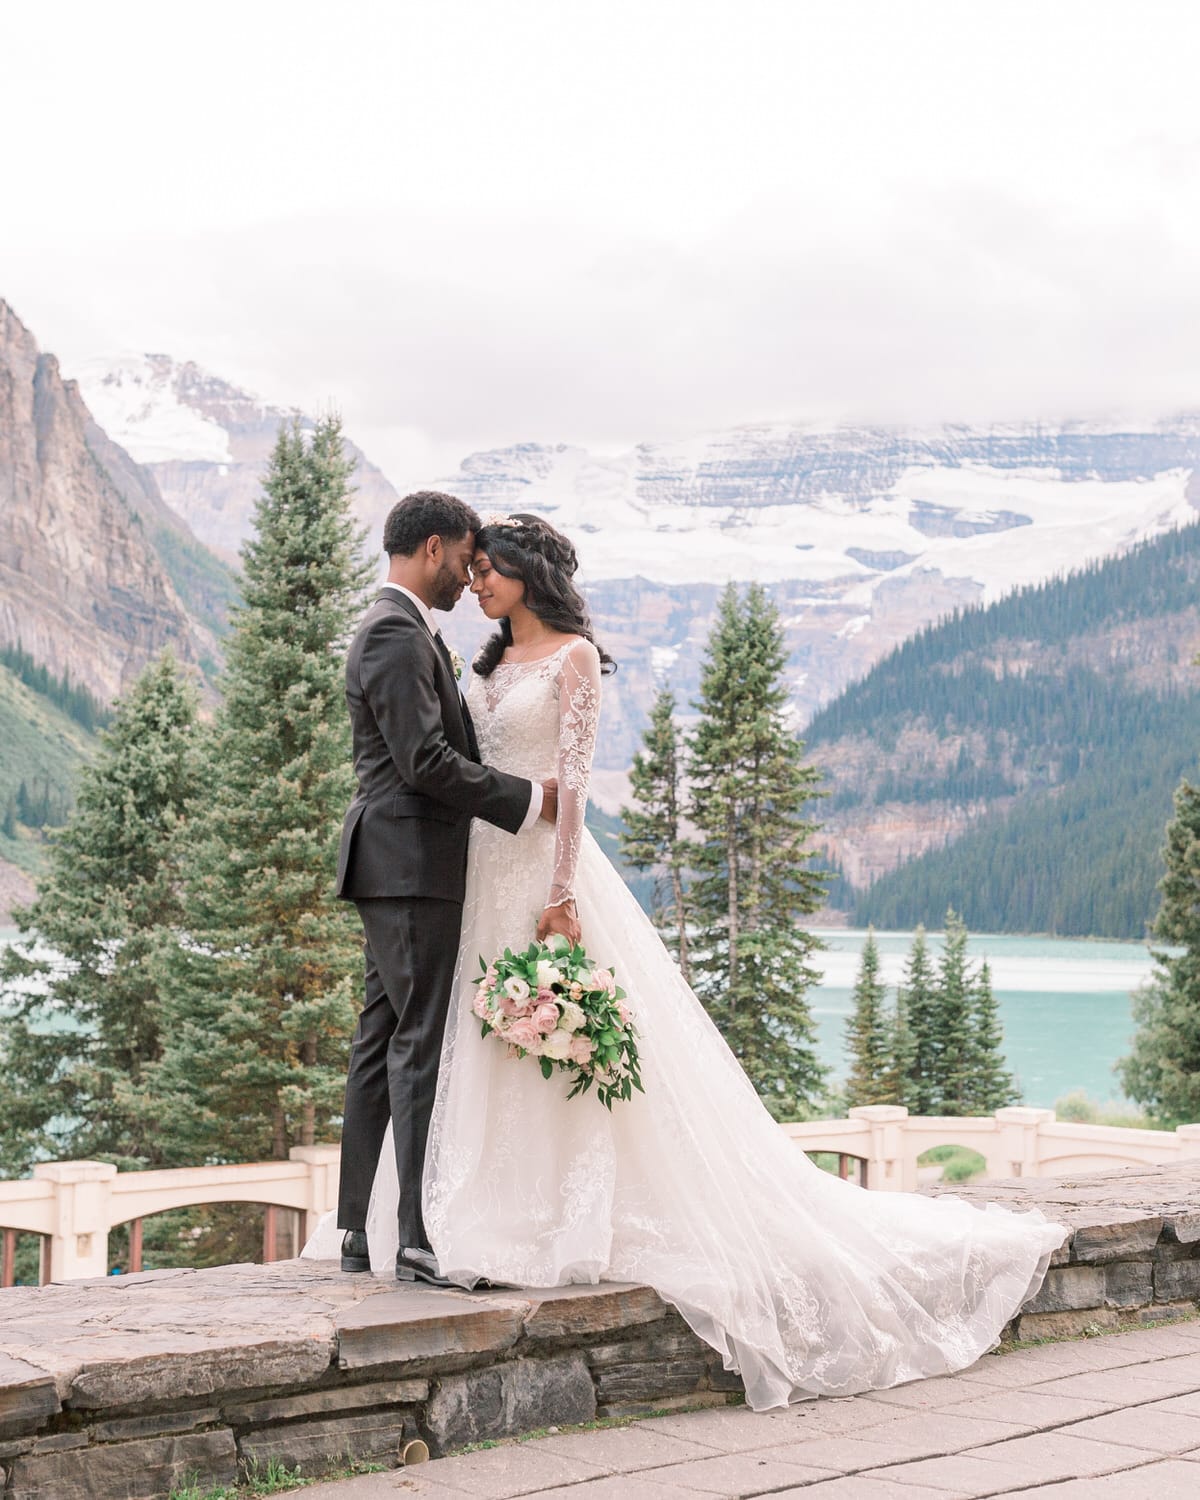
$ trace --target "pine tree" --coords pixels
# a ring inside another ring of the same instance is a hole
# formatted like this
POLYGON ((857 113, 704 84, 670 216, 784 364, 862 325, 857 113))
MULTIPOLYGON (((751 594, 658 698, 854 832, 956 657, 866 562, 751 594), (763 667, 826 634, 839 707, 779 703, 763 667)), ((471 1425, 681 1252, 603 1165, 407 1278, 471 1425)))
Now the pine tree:
POLYGON ((886 1008, 886 986, 879 980, 879 955, 872 928, 863 947, 853 993, 854 1010, 847 1027, 847 1040, 851 1058, 851 1066, 846 1088, 848 1103, 853 1106, 892 1103, 895 1090, 894 1070, 891 1063, 892 1051, 886 1008))
POLYGON ((208 795, 189 837, 188 940, 175 951, 164 1056, 156 1072, 155 1090, 165 1130, 184 1161, 285 1158, 291 1146, 330 1137, 342 1106, 346 1059, 361 982, 361 934, 354 910, 333 896, 339 830, 353 782, 343 682, 344 646, 361 607, 368 570, 361 561, 362 540, 351 517, 349 475, 339 422, 330 417, 306 441, 298 426, 281 429, 255 515, 256 534, 242 550, 244 604, 236 610, 223 683, 224 701, 207 748, 208 795))
POLYGON ((1153 934, 1161 941, 1183 948, 1178 955, 1155 949, 1155 971, 1148 983, 1135 992, 1133 1012, 1137 1025, 1131 1053, 1116 1066, 1127 1094, 1166 1124, 1200 1122, 1200 788, 1185 779, 1174 794, 1174 815, 1166 830, 1165 873, 1159 884, 1162 899, 1153 934))
POLYGON ((696 934, 691 956, 695 989, 769 1109, 779 1119, 796 1118, 820 1090, 825 1073, 816 1056, 814 1026, 805 993, 817 977, 809 962, 817 942, 800 927, 800 919, 818 908, 823 896, 820 879, 809 866, 815 852, 805 846, 817 826, 804 818, 806 803, 817 795, 818 772, 801 762, 802 747, 787 723, 783 636, 776 611, 758 585, 750 587, 744 603, 732 584, 722 596, 702 670, 699 724, 691 742, 688 766, 691 783, 690 818, 702 839, 688 850, 688 864, 696 873, 691 892, 696 934))
POLYGON ((969 1114, 974 1048, 972 1018, 972 982, 967 967, 967 928, 952 909, 946 913, 944 944, 938 967, 935 1006, 937 1049, 936 1084, 937 1088, 936 1113, 949 1115, 969 1114))
POLYGON ((914 1038, 909 1019, 909 1002, 903 984, 897 988, 894 1007, 885 1022, 887 1029, 887 1062, 881 1082, 881 1096, 877 1102, 910 1107, 915 1056, 914 1038))
POLYGON ((24 941, 6 953, 0 976, 12 1017, 0 1023, 0 1063, 5 1079, 5 1108, 0 1114, 0 1167, 6 1175, 22 1175, 34 1160, 57 1156, 106 1159, 126 1169, 159 1165, 166 1160, 161 1134, 142 1106, 146 1075, 160 1055, 164 982, 163 953, 182 919, 180 862, 187 851, 178 836, 187 805, 199 790, 195 693, 168 652, 145 669, 102 734, 95 761, 81 770, 76 811, 65 831, 50 845, 49 867, 33 904, 15 914, 24 941))
POLYGON ((967 1114, 989 1114, 998 1109, 1018 1101, 1019 1095, 1012 1076, 1004 1066, 1003 1033, 992 985, 990 965, 985 959, 970 984, 971 1018, 971 1052, 967 1096, 967 1114))
POLYGON ((621 809, 624 830, 619 841, 622 855, 632 868, 656 873, 655 904, 652 917, 675 954, 684 980, 691 983, 687 930, 688 912, 685 878, 685 843, 680 834, 682 775, 679 734, 674 721, 675 699, 668 686, 660 688, 652 709, 650 723, 644 735, 645 750, 635 755, 629 778, 634 803, 621 809))
POLYGON ((915 1115, 931 1115, 940 1107, 940 1059, 938 1025, 938 1000, 936 982, 929 954, 924 927, 918 926, 906 963, 904 978, 898 994, 897 1007, 903 1016, 907 1040, 906 1050, 907 1059, 906 1084, 900 1101, 915 1115))

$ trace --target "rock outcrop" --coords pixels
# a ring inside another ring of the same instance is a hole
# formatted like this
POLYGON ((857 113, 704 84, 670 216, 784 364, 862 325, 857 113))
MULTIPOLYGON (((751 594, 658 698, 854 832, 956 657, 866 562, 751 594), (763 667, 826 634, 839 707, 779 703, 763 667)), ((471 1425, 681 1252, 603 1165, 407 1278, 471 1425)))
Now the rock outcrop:
MULTIPOLYGON (((252 531, 252 519, 262 477, 281 425, 297 419, 304 430, 311 430, 315 423, 298 409, 273 406, 191 362, 179 363, 162 353, 87 362, 78 372, 84 394, 104 430, 130 453, 152 478, 165 500, 204 544, 230 561, 252 531)), ((372 549, 376 548, 384 516, 400 496, 380 470, 350 441, 346 453, 354 465, 355 512, 370 532, 372 549)))
POLYGON ((52 672, 85 686, 106 703, 119 695, 152 657, 169 644, 184 663, 195 665, 218 654, 214 637, 189 615, 152 543, 154 527, 175 525, 153 481, 96 427, 75 383, 63 379, 55 356, 40 352, 34 338, 7 304, 0 300, 0 644, 20 644, 52 672))

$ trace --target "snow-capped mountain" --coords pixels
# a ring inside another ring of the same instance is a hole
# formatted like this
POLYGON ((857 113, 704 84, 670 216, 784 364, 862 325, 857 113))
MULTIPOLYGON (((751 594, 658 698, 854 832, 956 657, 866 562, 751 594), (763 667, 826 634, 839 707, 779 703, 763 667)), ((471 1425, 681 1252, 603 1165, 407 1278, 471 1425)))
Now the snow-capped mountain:
MULTIPOLYGON (((190 362, 179 363, 164 354, 139 354, 87 361, 72 371, 98 424, 139 463, 151 470, 167 503, 188 522, 194 534, 217 552, 232 558, 249 533, 261 476, 281 424, 297 418, 310 430, 313 421, 297 410, 272 406, 190 362)), ((349 441, 346 449, 355 462, 356 510, 375 535, 381 518, 398 497, 386 477, 349 441)))
MULTIPOLYGON (((622 668, 606 690, 606 727, 598 763, 614 773, 630 764, 657 681, 669 677, 682 708, 695 694, 704 644, 720 588, 730 579, 768 583, 786 620, 798 725, 905 637, 958 606, 990 601, 1015 587, 1064 573, 1196 517, 1200 504, 1200 416, 1189 414, 1156 424, 1078 423, 908 429, 760 425, 701 435, 684 443, 642 444, 622 454, 601 457, 575 446, 526 444, 470 455, 455 473, 425 481, 469 499, 482 513, 532 510, 548 517, 575 539, 595 625, 622 668)), ((212 548, 231 556, 247 535, 260 476, 279 424, 296 413, 267 405, 193 364, 141 355, 93 362, 75 372, 99 425, 152 471, 166 500, 212 548)), ((397 492, 357 451, 358 514, 375 537, 397 492)), ((467 601, 447 622, 447 634, 465 655, 474 649, 487 627, 467 601)))
POLYGON ((578 447, 525 445, 472 456, 438 483, 488 511, 526 510, 545 515, 575 539, 596 625, 622 666, 606 698, 608 733, 600 758, 610 769, 628 763, 655 679, 668 674, 682 706, 695 694, 703 645, 719 589, 727 580, 758 580, 770 586, 786 621, 797 722, 801 723, 899 641, 958 606, 990 601, 1018 586, 1070 571, 1196 517, 1200 504, 1200 420, 1187 416, 1141 432, 1086 426, 935 430, 742 428, 674 445, 644 445, 616 458, 596 458, 578 447))

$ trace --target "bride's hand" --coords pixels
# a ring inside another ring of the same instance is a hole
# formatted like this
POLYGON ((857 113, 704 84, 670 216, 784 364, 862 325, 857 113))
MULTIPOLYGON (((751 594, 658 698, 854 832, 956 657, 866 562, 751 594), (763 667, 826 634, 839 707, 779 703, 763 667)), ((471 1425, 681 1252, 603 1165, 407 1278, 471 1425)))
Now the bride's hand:
POLYGON ((573 946, 579 942, 581 932, 574 901, 545 907, 539 921, 536 934, 537 940, 542 943, 551 935, 560 934, 573 946))

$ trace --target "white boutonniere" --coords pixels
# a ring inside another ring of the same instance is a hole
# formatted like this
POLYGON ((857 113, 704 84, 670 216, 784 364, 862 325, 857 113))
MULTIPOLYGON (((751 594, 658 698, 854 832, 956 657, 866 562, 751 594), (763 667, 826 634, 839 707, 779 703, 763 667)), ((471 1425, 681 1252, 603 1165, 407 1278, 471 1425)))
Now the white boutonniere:
POLYGON ((450 648, 450 658, 456 679, 461 680, 462 673, 465 666, 465 660, 454 648, 450 648))

